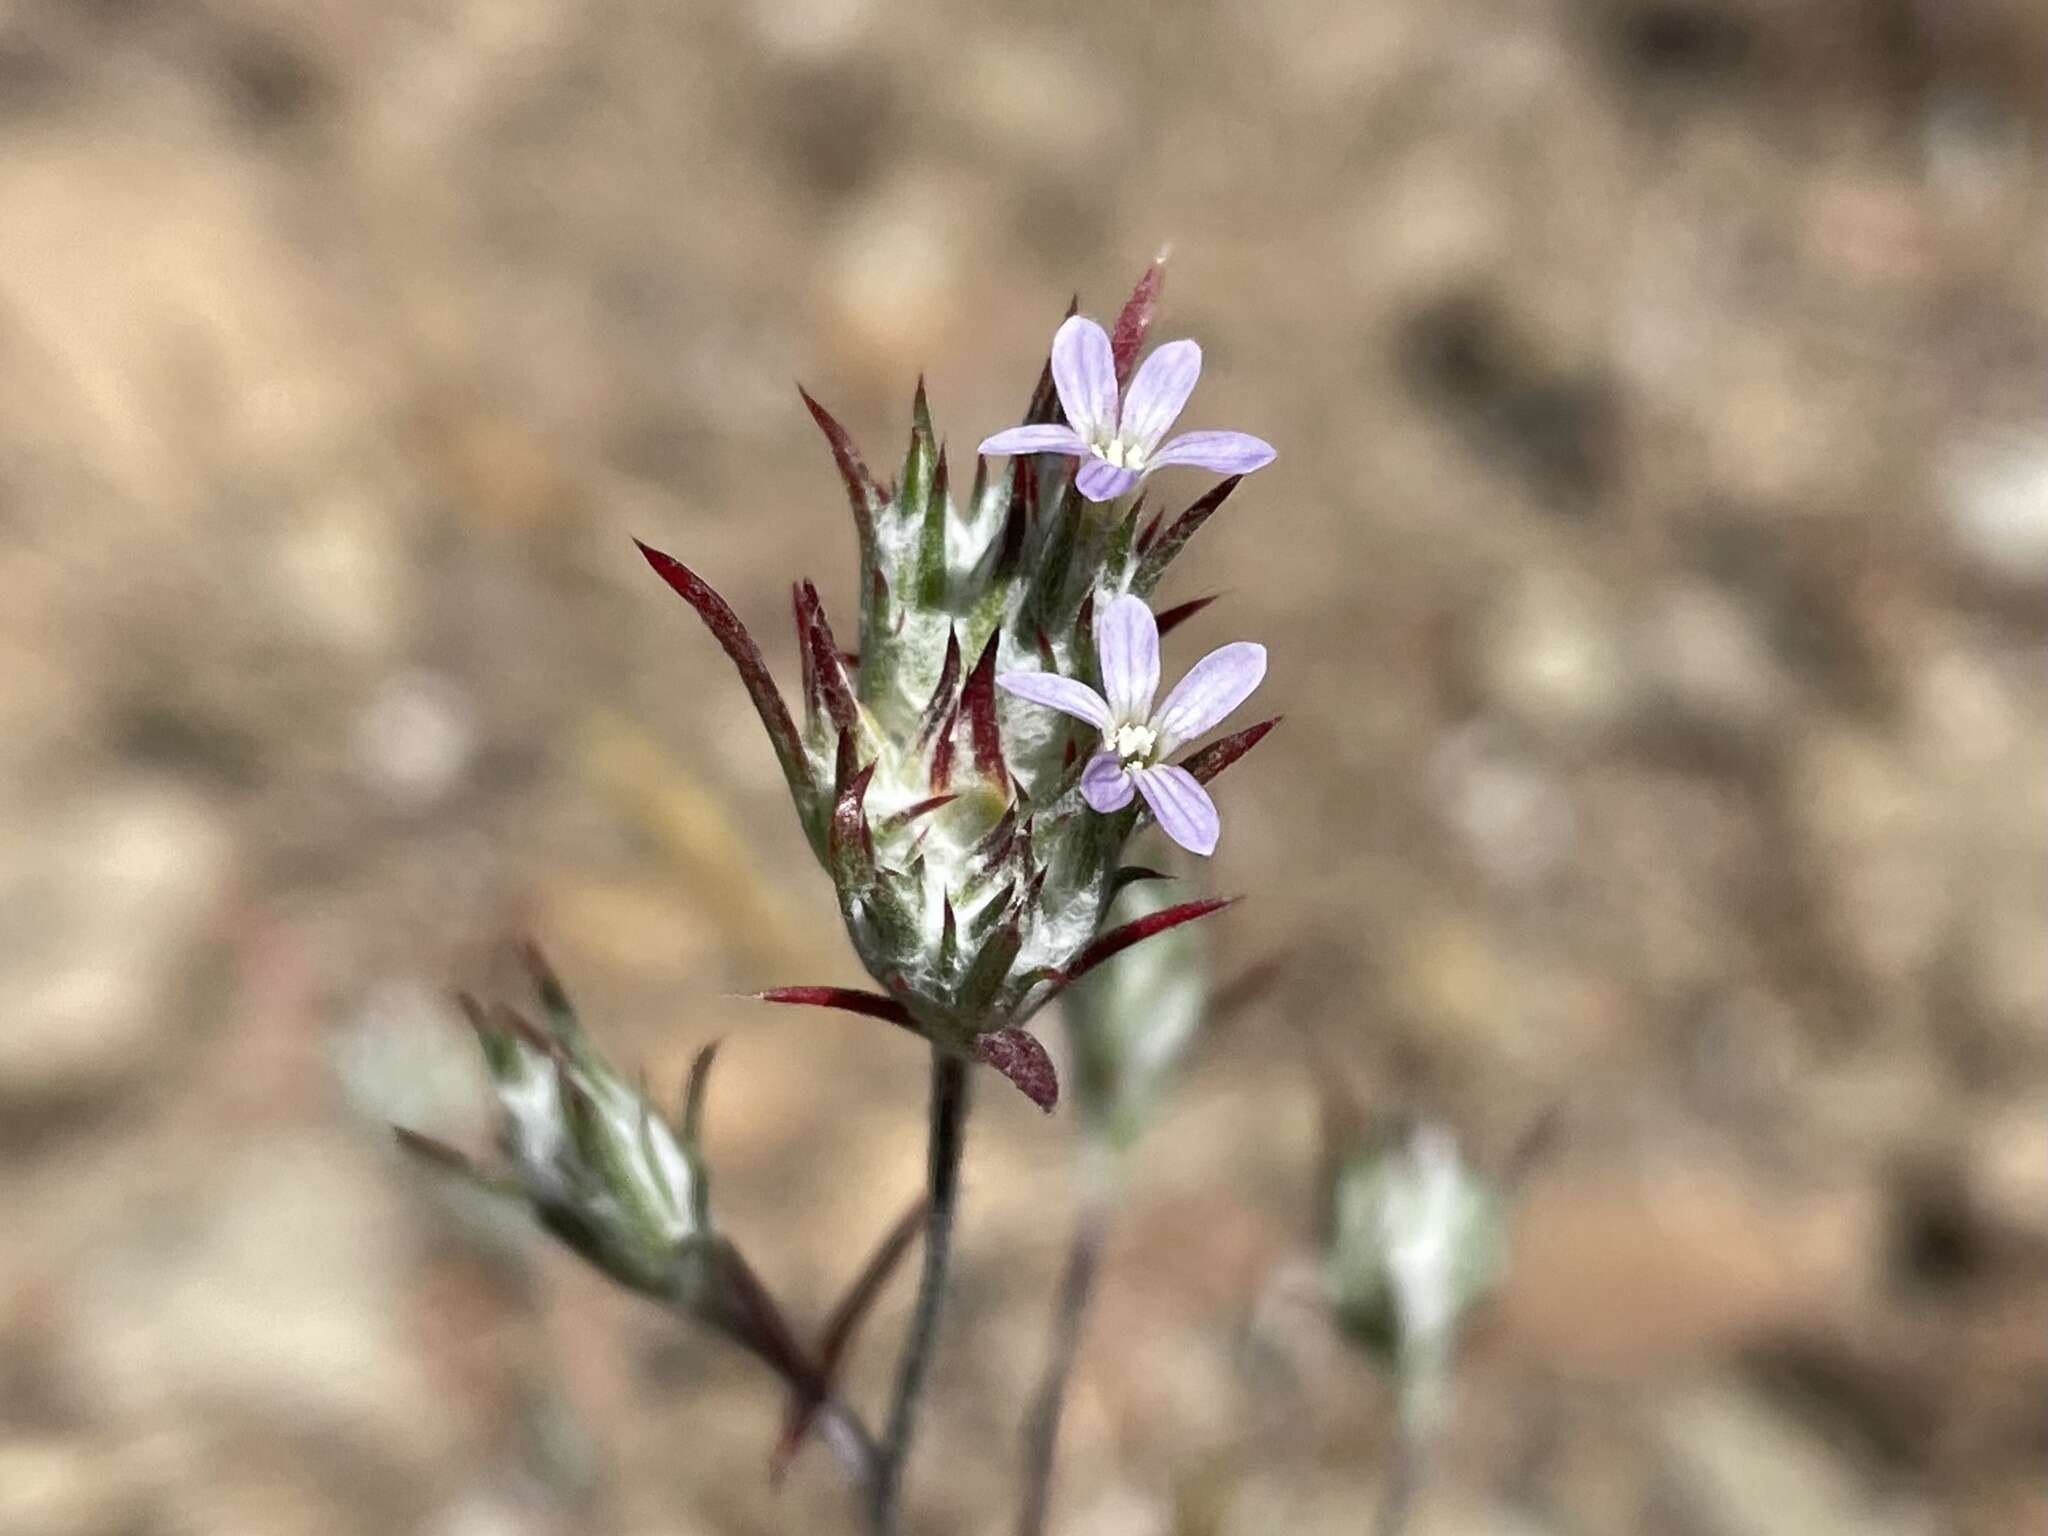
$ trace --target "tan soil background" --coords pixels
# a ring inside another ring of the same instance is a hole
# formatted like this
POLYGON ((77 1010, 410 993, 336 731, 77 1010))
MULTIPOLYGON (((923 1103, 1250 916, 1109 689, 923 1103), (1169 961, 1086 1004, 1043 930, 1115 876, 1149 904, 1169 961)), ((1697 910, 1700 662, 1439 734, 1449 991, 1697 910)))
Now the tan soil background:
MULTIPOLYGON (((728 1041, 711 1107, 720 1210, 799 1315, 814 1319, 921 1176, 922 1059, 914 1043, 858 1019, 766 1013, 730 993, 858 977, 740 689, 704 632, 634 557, 629 534, 671 547, 720 584, 791 678, 785 583, 807 571, 844 607, 852 533, 794 379, 837 408, 878 464, 895 459, 920 369, 956 450, 1015 418, 1070 291, 1106 314, 1162 241, 1175 248, 1160 336, 1197 335, 1210 362, 1188 422, 1256 430, 1281 448, 1183 562, 1170 595, 1227 592, 1172 648, 1263 638, 1285 727, 1220 784, 1225 845, 1198 882, 1253 898, 1212 925, 1221 970, 1287 951, 1287 979, 1208 1044, 1153 1140, 1116 1236, 1070 1420, 1058 1528, 1091 1536, 1363 1531, 1388 1435, 1386 1392, 1301 1303, 1315 1124, 1302 1029, 1318 1032, 1376 1102, 1428 1106, 1494 1159, 1545 1113, 1559 1133, 1516 1206, 1514 1272, 1468 1352, 1459 1420, 1416 1528, 1433 1536, 2004 1536, 2048 1524, 2048 15, 2032 0, 1242 0, 978 7, 868 0, 11 0, 0 7, 0 1530, 12 1536, 810 1532, 853 1528, 835 1467, 815 1449, 770 1493, 774 1393, 723 1345, 675 1329, 393 1153, 386 1119, 483 1144, 479 1074, 443 989, 491 981, 501 934, 540 933, 606 1044, 668 1086, 707 1038, 728 1041)), ((910 1496, 923 1533, 1006 1530, 1016 1429, 1069 1210, 1072 1128, 986 1077, 973 1130, 958 1291, 910 1496)), ((898 1286, 862 1347, 853 1390, 877 1402, 906 1300, 898 1286)))

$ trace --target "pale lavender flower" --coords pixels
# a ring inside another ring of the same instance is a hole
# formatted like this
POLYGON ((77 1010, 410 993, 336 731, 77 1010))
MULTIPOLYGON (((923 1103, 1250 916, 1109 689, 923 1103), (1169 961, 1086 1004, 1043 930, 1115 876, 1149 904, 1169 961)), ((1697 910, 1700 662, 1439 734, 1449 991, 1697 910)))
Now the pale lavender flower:
POLYGON ((1192 431, 1161 443, 1192 392, 1201 371, 1201 348, 1192 340, 1172 341, 1154 350, 1137 372, 1120 404, 1112 342, 1100 325, 1079 315, 1069 317, 1057 331, 1051 347, 1051 371, 1068 425, 1024 425, 990 436, 979 445, 981 454, 1059 453, 1085 460, 1075 475, 1075 485, 1087 499, 1101 503, 1121 496, 1154 470, 1172 464, 1188 464, 1227 474, 1249 473, 1274 460, 1276 450, 1258 437, 1231 431, 1192 431))
POLYGON ((1096 623, 1096 644, 1105 697, 1076 679, 1041 671, 999 673, 996 684, 1012 694, 1079 718, 1101 730, 1104 747, 1086 763, 1079 783, 1084 798, 1097 813, 1114 813, 1140 793, 1162 828, 1177 844, 1198 855, 1213 854, 1221 830, 1217 809, 1203 786, 1184 768, 1163 761, 1181 747, 1216 726, 1256 689, 1266 672, 1266 648, 1250 641, 1227 644, 1199 660, 1155 710, 1153 702, 1160 678, 1158 626, 1145 601, 1128 593, 1106 604, 1096 623))

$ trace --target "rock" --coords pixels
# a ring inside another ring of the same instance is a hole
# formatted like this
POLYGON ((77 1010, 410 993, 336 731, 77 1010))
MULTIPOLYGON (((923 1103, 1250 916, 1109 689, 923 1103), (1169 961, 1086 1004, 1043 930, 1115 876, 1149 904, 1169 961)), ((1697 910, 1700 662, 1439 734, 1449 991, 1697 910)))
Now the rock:
POLYGON ((407 561, 396 532, 379 498, 365 489, 336 488, 280 523, 266 568, 275 624, 346 655, 378 659, 398 648, 412 603, 407 561))
POLYGON ((2038 1093, 1975 1117, 1969 1135, 1966 1169, 1966 1183, 1972 1207, 1981 1211, 1989 1223, 2048 1243, 2048 1105, 2038 1093))
POLYGON ((370 784, 403 809, 424 810, 448 798, 461 787, 475 755, 479 736, 474 706, 467 692, 445 675, 424 669, 407 669, 388 678, 357 717, 351 737, 357 769, 370 784))
POLYGON ((1539 1171, 1520 1191, 1512 1215, 1511 1257, 1498 1307, 1506 1347, 1567 1379, 1628 1381, 1717 1357, 1773 1332, 1852 1312, 1868 1300, 1872 1255, 1882 1247, 1884 1210, 1874 1191, 1852 1182, 1791 1188, 1738 1160, 1666 1153, 1649 1161, 1625 1143, 1608 1148, 1601 1168, 1580 1160, 1539 1171), (1605 1170, 1634 1163, 1627 1176, 1605 1170))
POLYGON ((392 1531, 417 1531, 424 1505, 415 1478, 393 1478, 386 1468, 366 1464, 332 1442, 279 1416, 261 1420, 186 1426, 159 1438, 173 1442, 157 1455, 148 1503, 151 1529, 216 1536, 385 1536, 392 1531))
POLYGON ((93 132, 24 132, 0 169, 0 201, 12 211, 11 236, 0 249, 0 305, 24 327, 35 372, 89 449, 112 512, 57 531, 67 546, 133 558, 138 538, 162 537, 166 565, 186 556, 195 532, 192 497, 233 501, 204 488, 205 465, 217 458, 245 477, 301 465, 332 443, 336 421, 349 419, 352 381, 336 364, 344 338, 321 333, 315 270, 285 238, 255 166, 226 141, 197 152, 161 101, 131 112, 124 101, 95 116, 93 132))
POLYGON ((548 1511, 545 1491, 535 1487, 516 1488, 481 1485, 468 1489, 430 1516, 418 1536, 556 1536, 574 1527, 560 1513, 548 1511))
POLYGON ((0 933, 0 995, 8 999, 6 1028, 0 1030, 0 1102, 50 1109, 101 1095, 147 1071, 181 1024, 175 1002, 224 901, 234 859, 231 835, 204 802, 167 782, 141 780, 99 787, 15 824, 13 846, 0 856, 0 908, 8 917, 0 933))
POLYGON ((2017 832, 1999 863, 1972 871, 1984 884, 1973 892, 1957 925, 1956 954, 1961 963, 1960 989, 1974 1023, 2002 1061, 2048 1066, 2048 944, 2048 865, 2036 843, 2017 832))
POLYGON ((245 1143, 199 1187, 136 1198, 84 1250, 61 1300, 59 1358, 82 1398, 129 1422, 182 1423, 227 1415, 277 1421, 386 1458, 386 1464, 420 1465, 436 1454, 455 1415, 429 1391, 405 1325, 411 1235, 379 1151, 355 1136, 293 1132, 245 1143))
POLYGON ((772 54, 796 64, 815 65, 838 58, 857 46, 873 21, 874 0, 756 0, 743 11, 752 32, 772 54))
POLYGON ((1831 931, 1869 984, 1886 989, 1913 989, 1934 958, 1946 930, 1956 895, 1949 866, 1953 839, 1934 788, 1885 739, 1850 727, 1829 725, 1814 730, 1797 746, 1788 785, 1791 815, 1805 841, 1829 915, 1831 931))
POLYGON ((1175 1528, 1173 1512, 1163 1495, 1128 1484, 1117 1484, 1084 1499, 1068 1501, 1078 1506, 1057 1521, 1057 1527, 1068 1536, 1170 1536, 1175 1528))
POLYGON ((1523 891, 1537 886, 1560 869, 1571 856, 1577 829, 1573 804, 1564 784, 1533 760, 1515 751, 1503 732, 1484 721, 1449 733, 1430 758, 1430 777, 1444 815, 1461 836, 1474 860, 1504 887, 1523 891))
POLYGON ((464 1148, 485 1146, 493 1121, 492 1102, 473 1033, 456 1012, 444 990, 413 979, 389 978, 374 982, 327 1036, 328 1052, 347 1101, 374 1126, 400 1124, 464 1148))
POLYGON ((1637 636, 1651 702, 1677 724, 1698 732, 1745 741, 1754 739, 1775 720, 1792 695, 1789 684, 1753 618, 1722 591, 1699 583, 1689 583, 1661 592, 1646 617, 1637 636))
POLYGON ((52 1437, 0 1440, 0 1528, 15 1536, 96 1536, 103 1532, 134 1528, 138 1520, 136 1490, 126 1468, 112 1462, 103 1448, 85 1441, 52 1437))
POLYGON ((874 383, 893 392, 925 366, 935 344, 954 326, 963 258, 953 231, 962 227, 962 218, 941 178, 905 172, 860 202, 829 245, 828 280, 833 315, 850 361, 869 371, 874 383))
POLYGON ((1861 1484, 1835 1450, 1813 1431, 1755 1394, 1727 1386, 1708 1386, 1677 1397, 1659 1411, 1656 1422, 1664 1457, 1689 1528, 1710 1536, 1777 1536, 1788 1531, 1813 1536, 1929 1536, 1936 1526, 1925 1514, 1892 1505, 1861 1484))
MULTIPOLYGON (((2024 755, 2015 762, 2011 754, 2031 754, 2038 763, 2043 741, 2027 739, 2028 722, 2025 706, 2044 679, 2030 676, 2026 662, 2002 652, 1976 635, 1964 632, 1936 637, 1909 675, 1905 699, 1915 752, 1956 780, 1974 773, 1998 774, 2018 765, 2024 771, 2024 755)), ((2048 793, 2039 797, 2041 806, 2048 810, 2048 793)))
POLYGON ((1068 168, 1109 152, 1124 132, 1129 100, 1102 66, 1106 61, 1072 50, 1058 34, 1021 32, 1006 26, 968 51, 964 69, 948 72, 946 79, 954 85, 956 110, 974 122, 984 142, 1000 147, 1004 156, 1043 174, 1063 175, 1068 168))
POLYGON ((1475 912, 1451 904, 1424 903, 1407 913, 1387 936, 1386 1005, 1409 1039, 1425 1043, 1433 1061, 1484 1070, 1542 1074, 1560 1071, 1563 1061, 1558 1032, 1559 978, 1532 961, 1527 944, 1518 944, 1475 912))
POLYGON ((1360 1451, 1352 1468, 1315 1471, 1298 1463, 1269 1465, 1249 1470, 1222 1496, 1212 1528, 1227 1536, 1255 1536, 1284 1531, 1293 1536, 1327 1536, 1370 1529, 1370 1519, 1378 1493, 1368 1452, 1360 1451))
POLYGON ((1949 536, 1958 558, 1971 572, 2001 585, 2034 589, 2048 583, 2048 435, 2017 430, 1950 445, 1942 461, 1939 479, 1949 536))
POLYGON ((1602 595, 1591 583, 1572 573, 1555 570, 1527 572, 1487 612, 1480 640, 1481 687, 1490 702, 1506 716, 1547 737, 1570 742, 1603 731, 1617 719, 1626 705, 1630 679, 1612 617, 1602 595))

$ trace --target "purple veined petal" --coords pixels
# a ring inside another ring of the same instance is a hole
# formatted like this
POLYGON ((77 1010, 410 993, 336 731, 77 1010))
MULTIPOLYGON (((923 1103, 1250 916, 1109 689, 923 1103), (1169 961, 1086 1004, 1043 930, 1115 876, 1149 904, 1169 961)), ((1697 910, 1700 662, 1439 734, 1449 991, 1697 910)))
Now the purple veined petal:
POLYGON ((1162 345, 1148 357, 1130 383, 1121 407, 1118 435, 1143 458, 1156 448, 1184 407, 1201 373, 1202 353, 1194 340, 1179 340, 1162 345))
POLYGON ((1096 619, 1096 646, 1104 692, 1113 720, 1141 723, 1149 718, 1160 675, 1158 626, 1144 600, 1126 593, 1107 603, 1096 619))
POLYGON ((1091 808, 1102 814, 1110 814, 1122 809, 1130 803, 1134 794, 1133 775, 1113 752, 1100 752, 1091 757, 1084 767, 1080 782, 1081 794, 1091 808))
POLYGON ((1081 494, 1089 500, 1098 503, 1111 501, 1124 494, 1142 478, 1137 471, 1117 467, 1098 457, 1091 456, 1082 462, 1075 475, 1075 484, 1081 494))
POLYGON ((1258 687, 1268 669, 1266 648, 1253 642, 1233 642, 1210 653, 1197 662, 1175 686, 1149 722, 1159 735, 1155 750, 1161 755, 1168 755, 1221 722, 1258 687))
POLYGON ((1276 455, 1275 450, 1263 440, 1249 434, 1230 431, 1196 431, 1177 436, 1163 445, 1147 459, 1147 471, 1174 464, 1193 465, 1224 474, 1250 473, 1272 462, 1276 455))
POLYGON ((1065 713, 1103 730, 1110 728, 1112 717, 1109 705, 1093 688, 1075 679, 1044 671, 1021 671, 997 674, 995 681, 997 686, 1016 696, 1065 713))
POLYGON ((1158 765, 1134 771, 1131 776, 1164 832, 1183 848, 1202 857, 1213 854, 1220 836, 1220 816, 1207 791, 1184 769, 1171 765, 1158 765))
POLYGON ((1089 447, 1072 428, 1064 425, 1050 424, 1018 426, 995 434, 983 440, 978 450, 982 455, 1016 455, 1049 452, 1081 456, 1089 453, 1089 447))
POLYGON ((1106 442, 1116 429, 1118 394, 1111 341, 1100 325, 1084 316, 1074 315, 1064 321, 1053 338, 1050 363, 1057 392, 1071 428, 1086 441, 1106 442))

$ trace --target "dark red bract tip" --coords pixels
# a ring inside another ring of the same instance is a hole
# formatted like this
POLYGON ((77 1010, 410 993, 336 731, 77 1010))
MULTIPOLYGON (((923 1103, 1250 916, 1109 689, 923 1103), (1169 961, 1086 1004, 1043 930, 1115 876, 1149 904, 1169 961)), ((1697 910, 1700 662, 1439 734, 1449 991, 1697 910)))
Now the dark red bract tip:
POLYGON ((1100 936, 1092 942, 1065 974, 1064 982, 1069 985, 1109 959, 1143 940, 1210 914, 1234 903, 1238 897, 1204 899, 1181 904, 1142 916, 1100 936))
POLYGON ((1160 612, 1156 617, 1157 631, 1163 637, 1217 601, 1221 594, 1214 593, 1192 599, 1160 612))
POLYGON ((799 384, 799 392, 814 421, 826 438, 844 485, 865 546, 872 541, 873 509, 885 499, 879 486, 870 473, 846 429, 799 384))
POLYGON ((1027 1031, 1017 1028, 1007 1028, 977 1036, 973 1044, 977 1059, 999 1071, 1045 1112, 1050 1113, 1057 1104, 1059 1088, 1055 1069, 1042 1044, 1027 1031))
POLYGON ((1149 592, 1170 563, 1201 528, 1220 508, 1242 481, 1243 475, 1232 475, 1220 482, 1191 505, 1153 541, 1148 543, 1133 584, 1134 589, 1142 593, 1149 592))
POLYGON ((1120 389, 1126 384, 1133 370, 1155 312, 1163 286, 1165 257, 1162 253, 1144 272, 1118 315, 1111 332, 1111 346, 1116 375, 1120 389))
POLYGON ((1216 741, 1185 759, 1181 765, 1200 782, 1207 783, 1254 748, 1284 717, 1276 716, 1216 741))
POLYGON ((962 691, 961 710, 968 723, 974 760, 979 771, 994 783, 1001 784, 1008 780, 996 710, 995 679, 1000 632, 991 635, 962 691))
POLYGON ((810 790, 810 772, 794 722, 773 681, 760 650, 734 611, 708 583, 676 559, 636 539, 635 544, 652 569, 694 610, 737 669, 776 752, 781 767, 793 790, 810 790))
POLYGON ((901 1002, 877 993, 832 986, 791 986, 771 989, 751 995, 758 1000, 778 1004, 832 1008, 882 1020, 906 1028, 915 1029, 909 1013, 901 1002))

